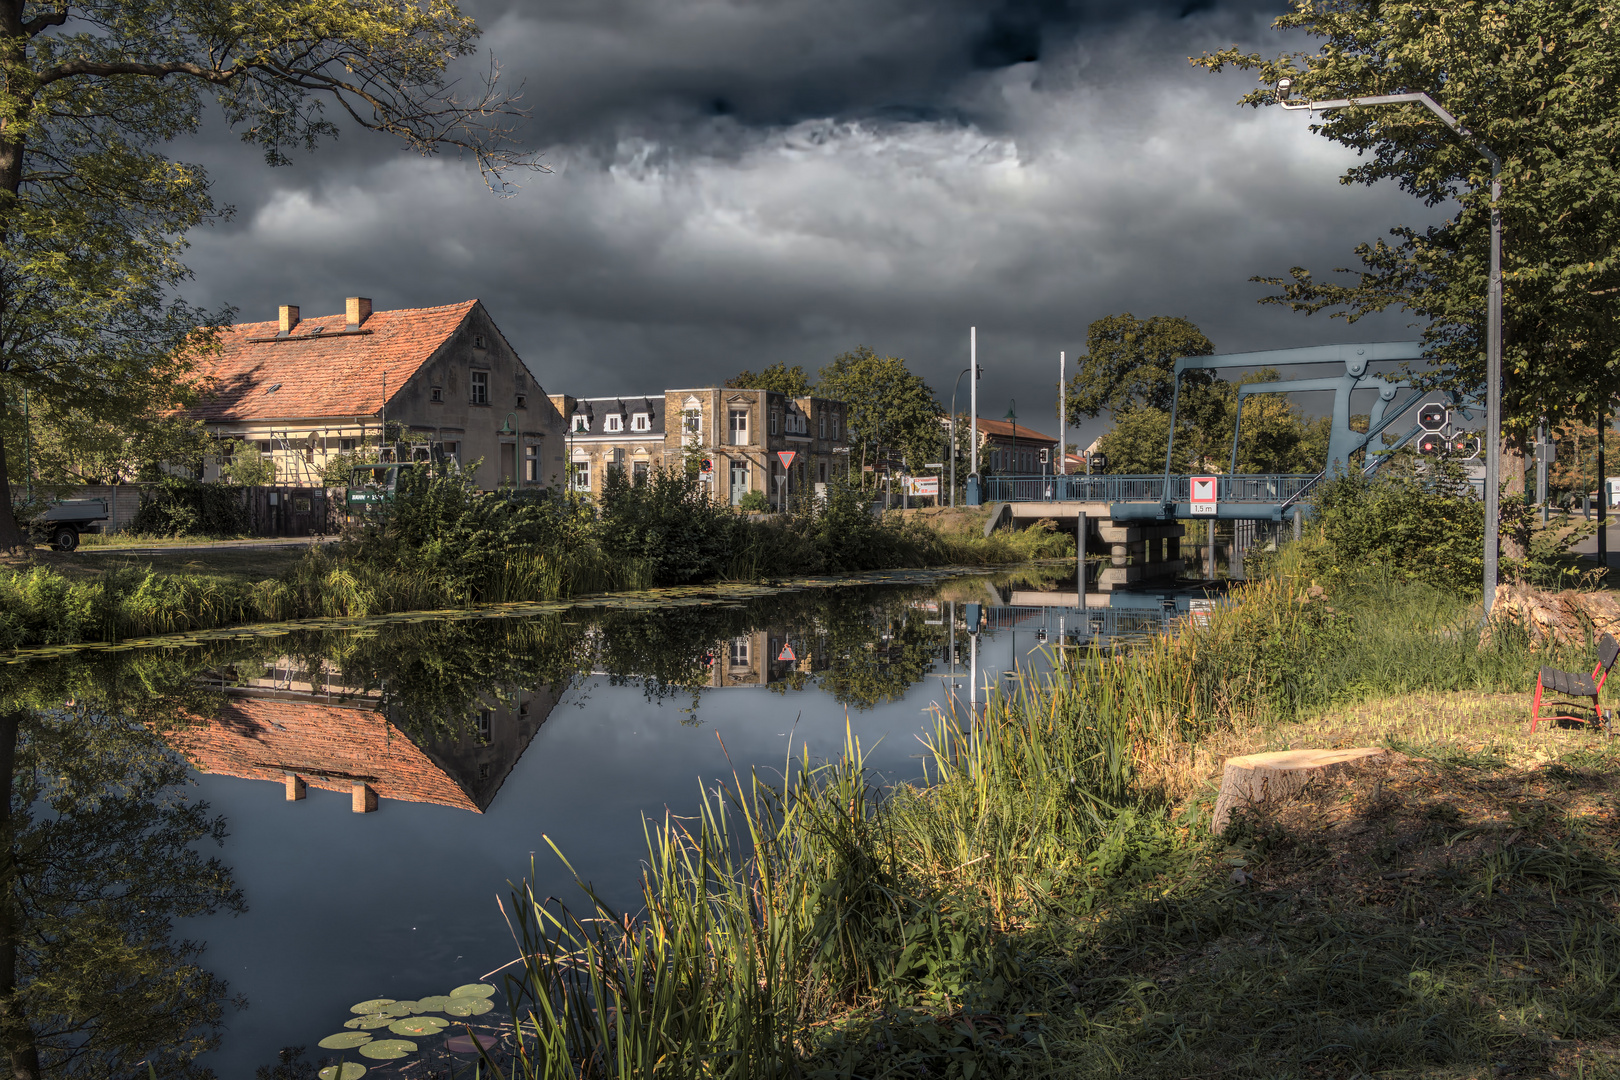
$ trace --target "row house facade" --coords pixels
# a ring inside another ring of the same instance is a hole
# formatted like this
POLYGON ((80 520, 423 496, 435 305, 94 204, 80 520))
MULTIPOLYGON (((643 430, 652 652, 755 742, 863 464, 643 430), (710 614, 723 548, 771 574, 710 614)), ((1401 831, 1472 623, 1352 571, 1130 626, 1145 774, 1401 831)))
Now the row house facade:
POLYGON ((350 296, 342 313, 305 319, 296 305, 281 306, 277 321, 236 324, 221 333, 218 350, 199 365, 208 390, 185 415, 203 422, 222 450, 204 467, 203 480, 216 480, 230 467, 230 448, 246 443, 274 463, 277 484, 319 486, 322 469, 332 458, 404 434, 426 454, 426 443, 439 443, 446 454, 467 466, 478 463, 474 478, 481 488, 561 486, 565 472, 563 419, 540 384, 478 299, 438 307, 374 311, 368 298, 350 296))
POLYGON ((843 403, 813 396, 793 397, 766 390, 709 387, 666 391, 658 395, 582 398, 556 394, 550 401, 566 422, 570 487, 578 493, 600 493, 610 469, 620 468, 632 479, 659 467, 678 469, 690 458, 700 458, 710 465, 702 475, 712 498, 736 505, 752 490, 774 499, 784 483, 789 499, 813 492, 839 469, 847 468, 847 436, 843 403), (784 464, 783 453, 791 453, 791 462, 784 464))

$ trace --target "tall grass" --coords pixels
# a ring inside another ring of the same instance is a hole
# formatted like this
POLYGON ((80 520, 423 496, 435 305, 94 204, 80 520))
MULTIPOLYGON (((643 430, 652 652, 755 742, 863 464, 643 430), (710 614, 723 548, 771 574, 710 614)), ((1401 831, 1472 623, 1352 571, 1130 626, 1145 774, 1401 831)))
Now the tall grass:
POLYGON ((924 782, 879 790, 852 735, 840 757, 821 766, 801 757, 777 786, 754 774, 736 779, 727 797, 704 791, 696 817, 650 824, 639 916, 615 909, 590 892, 577 912, 522 885, 514 894, 513 922, 524 966, 508 987, 524 1045, 514 1075, 581 1078, 904 1075, 997 1075, 1042 1061, 1054 997, 1074 974, 1063 967, 1078 928, 1121 881, 1153 872, 1174 845, 1171 809, 1202 778, 1192 764, 1199 739, 1234 726, 1287 721, 1330 704, 1420 689, 1523 689, 1538 662, 1509 631, 1482 640, 1466 602, 1423 585, 1371 578, 1331 596, 1281 573, 1237 590, 1231 602, 1173 634, 1115 654, 1069 648, 1051 675, 994 691, 977 716, 937 712, 925 743, 924 782))

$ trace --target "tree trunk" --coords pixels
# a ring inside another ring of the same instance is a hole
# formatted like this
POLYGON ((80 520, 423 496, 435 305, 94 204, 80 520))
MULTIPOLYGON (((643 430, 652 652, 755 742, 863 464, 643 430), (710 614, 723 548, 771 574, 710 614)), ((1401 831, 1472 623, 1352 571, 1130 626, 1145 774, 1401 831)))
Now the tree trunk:
MULTIPOLYGON (((0 500, 0 550, 13 551, 26 545, 26 541, 13 509, 10 491, 9 473, 3 436, 0 436, 0 489, 4 494, 4 498, 0 500)), ((5 401, 3 390, 0 390, 0 413, 4 413, 5 401)))
POLYGON ((9 1061, 11 1080, 36 1080, 40 1075, 39 1058, 32 1031, 17 999, 17 955, 21 933, 15 899, 17 870, 11 816, 12 785, 22 712, 14 710, 0 714, 0 846, 0 925, 0 1049, 9 1061))
POLYGON ((1218 834, 1224 831, 1234 811, 1243 806, 1261 805, 1297 797, 1316 778, 1355 770, 1385 759, 1387 752, 1377 748, 1350 748, 1337 750, 1292 750, 1234 757, 1227 760, 1211 823, 1212 832, 1218 834))

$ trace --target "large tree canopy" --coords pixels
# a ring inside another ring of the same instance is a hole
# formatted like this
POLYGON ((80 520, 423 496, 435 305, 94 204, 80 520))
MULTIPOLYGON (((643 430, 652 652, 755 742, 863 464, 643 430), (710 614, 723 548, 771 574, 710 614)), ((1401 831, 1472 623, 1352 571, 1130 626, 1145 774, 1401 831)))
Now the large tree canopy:
POLYGON ((813 388, 803 367, 799 365, 787 366, 785 361, 778 361, 757 373, 746 369, 731 379, 726 380, 724 385, 729 388, 758 389, 780 393, 793 397, 802 397, 812 394, 813 388))
MULTIPOLYGON (((0 0, 0 479, 10 479, 7 460, 18 429, 16 403, 26 390, 44 414, 113 424, 161 412, 187 401, 194 364, 214 345, 211 333, 230 313, 202 313, 174 297, 189 273, 181 260, 187 231, 220 216, 203 169, 167 158, 163 146, 198 129, 211 98, 227 121, 274 164, 337 133, 333 114, 361 127, 394 135, 424 154, 449 146, 470 155, 496 185, 510 166, 533 164, 511 149, 509 123, 517 114, 489 82, 473 96, 461 97, 447 76, 448 64, 473 52, 478 27, 449 0, 397 3, 369 0, 70 0, 0 0)), ((0 500, 0 548, 22 541, 8 500, 0 500)))
MULTIPOLYGON (((1197 326, 1182 317, 1154 316, 1142 321, 1127 312, 1095 320, 1088 328, 1086 355, 1078 359, 1078 369, 1067 388, 1070 424, 1106 411, 1115 416, 1138 406, 1169 410, 1173 388, 1173 365, 1179 357, 1213 354, 1213 345, 1197 326)), ((1182 392, 1213 384, 1213 372, 1192 370, 1183 377, 1182 392)))
MULTIPOLYGON (((1590 419, 1611 409, 1620 385, 1620 73, 1620 6, 1612 0, 1420 0, 1296 0, 1274 28, 1319 40, 1318 49, 1266 58, 1233 48, 1192 60, 1215 72, 1229 64, 1256 72, 1262 85, 1241 100, 1254 107, 1276 103, 1275 80, 1290 76, 1294 98, 1315 100, 1426 91, 1502 160, 1500 206, 1504 230, 1504 423, 1510 441, 1520 440, 1539 415, 1590 419)), ((1476 392, 1483 387, 1491 175, 1483 157, 1420 105, 1348 107, 1317 115, 1310 130, 1358 151, 1362 159, 1341 178, 1347 184, 1391 179, 1430 206, 1456 201, 1456 215, 1431 229, 1395 228, 1392 240, 1358 246, 1360 266, 1348 281, 1320 281, 1303 267, 1271 282, 1283 288, 1272 300, 1308 312, 1332 308, 1349 320, 1397 306, 1429 320, 1425 335, 1435 365, 1427 379, 1476 392)))
POLYGON ((863 345, 840 355, 819 371, 818 395, 845 402, 848 444, 861 465, 877 460, 880 451, 903 454, 906 467, 919 472, 927 461, 939 461, 944 438, 939 419, 942 412, 929 385, 920 377, 910 372, 903 358, 882 356, 863 345))

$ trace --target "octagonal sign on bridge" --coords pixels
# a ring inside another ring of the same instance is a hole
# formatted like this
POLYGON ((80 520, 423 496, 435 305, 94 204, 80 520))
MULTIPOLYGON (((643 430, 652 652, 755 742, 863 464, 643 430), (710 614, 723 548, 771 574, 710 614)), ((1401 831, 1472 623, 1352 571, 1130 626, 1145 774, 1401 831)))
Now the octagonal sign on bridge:
POLYGON ((1202 516, 1214 516, 1217 512, 1217 476, 1195 476, 1190 478, 1191 514, 1202 516))

